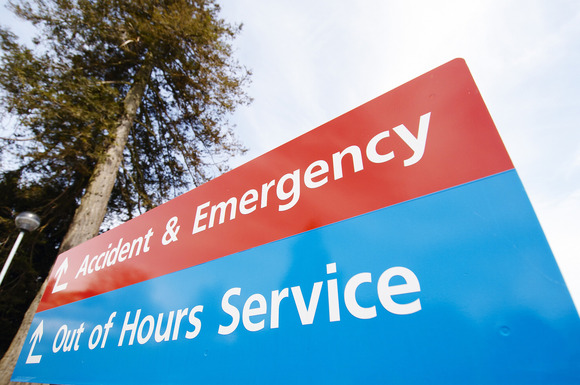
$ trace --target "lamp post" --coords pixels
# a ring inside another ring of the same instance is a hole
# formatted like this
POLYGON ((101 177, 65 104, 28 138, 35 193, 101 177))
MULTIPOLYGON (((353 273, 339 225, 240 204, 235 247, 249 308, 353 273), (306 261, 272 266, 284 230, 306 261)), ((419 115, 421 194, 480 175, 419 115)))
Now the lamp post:
POLYGON ((22 239, 25 232, 28 231, 34 231, 39 227, 40 223, 40 218, 35 214, 31 212, 21 212, 15 219, 16 226, 21 230, 12 249, 6 261, 0 274, 0 285, 1 285, 5 275, 12 261, 22 239))

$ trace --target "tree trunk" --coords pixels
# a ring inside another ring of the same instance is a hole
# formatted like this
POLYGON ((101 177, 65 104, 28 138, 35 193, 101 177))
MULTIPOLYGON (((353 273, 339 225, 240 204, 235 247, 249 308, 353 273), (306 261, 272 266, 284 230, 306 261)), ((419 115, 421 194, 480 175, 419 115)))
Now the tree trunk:
MULTIPOLYGON (((97 235, 107 210, 108 203, 123 157, 123 151, 126 145, 129 133, 148 84, 154 66, 151 54, 147 54, 143 64, 135 76, 133 84, 124 99, 124 111, 117 127, 113 143, 109 147, 98 162, 70 226, 60 246, 59 254, 66 251, 75 246, 92 238, 97 235)), ((27 311, 19 329, 9 348, 0 362, 0 385, 17 384, 27 385, 24 383, 12 383, 10 379, 27 335, 35 313, 48 282, 47 278, 27 311)))
POLYGON ((124 100, 124 113, 117 128, 113 142, 96 166, 86 191, 81 199, 81 203, 76 211, 72 222, 61 244, 59 254, 97 235, 106 213, 109 200, 123 157, 123 152, 132 126, 152 71, 153 65, 151 58, 147 56, 143 65, 136 75, 132 86, 124 100))

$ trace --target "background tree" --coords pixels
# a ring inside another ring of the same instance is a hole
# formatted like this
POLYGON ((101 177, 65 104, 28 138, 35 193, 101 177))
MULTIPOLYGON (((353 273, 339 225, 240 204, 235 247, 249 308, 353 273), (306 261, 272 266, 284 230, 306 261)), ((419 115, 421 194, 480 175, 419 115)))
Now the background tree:
MULTIPOLYGON (((232 58, 231 42, 241 27, 228 24, 219 17, 219 6, 212 0, 37 0, 32 2, 10 3, 11 9, 19 16, 33 23, 40 31, 33 48, 19 44, 13 34, 0 30, 0 42, 3 53, 0 65, 1 104, 6 113, 17 116, 17 123, 2 147, 4 179, 5 187, 31 192, 36 185, 49 207, 58 212, 67 213, 55 227, 53 241, 66 229, 66 236, 54 244, 62 252, 96 235, 108 211, 109 218, 128 219, 209 179, 227 168, 226 159, 243 150, 232 134, 226 118, 238 105, 249 101, 242 88, 249 78, 249 73, 232 58), (4 167, 15 156, 19 157, 17 167, 4 167), (59 194, 51 196, 50 185, 59 194)), ((12 346, 2 361, 13 360, 18 353, 12 346)))

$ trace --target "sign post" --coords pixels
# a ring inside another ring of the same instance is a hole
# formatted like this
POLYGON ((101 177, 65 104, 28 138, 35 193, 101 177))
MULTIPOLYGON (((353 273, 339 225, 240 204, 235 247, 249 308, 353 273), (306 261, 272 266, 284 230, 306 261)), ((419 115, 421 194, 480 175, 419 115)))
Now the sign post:
POLYGON ((580 320, 549 247, 519 179, 464 61, 457 58, 182 196, 60 255, 17 365, 12 381, 88 384, 227 383, 442 383, 532 383, 563 384, 580 382, 580 320))

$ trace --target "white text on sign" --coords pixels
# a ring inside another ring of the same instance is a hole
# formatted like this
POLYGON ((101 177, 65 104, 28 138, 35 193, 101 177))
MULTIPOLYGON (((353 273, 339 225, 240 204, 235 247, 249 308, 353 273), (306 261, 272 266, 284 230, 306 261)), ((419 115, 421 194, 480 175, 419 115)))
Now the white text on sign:
MULTIPOLYGON (((212 205, 209 201, 197 206, 192 233, 195 234, 225 222, 227 209, 229 208, 229 221, 235 220, 238 210, 241 215, 248 215, 260 208, 266 208, 269 204, 270 190, 275 188, 276 196, 280 202, 277 207, 279 211, 289 210, 297 204, 300 198, 301 190, 301 170, 297 169, 291 173, 283 175, 276 184, 275 179, 263 184, 260 189, 249 189, 239 198, 231 197, 227 200, 212 205)), ((431 112, 420 116, 417 138, 403 124, 392 129, 397 135, 413 152, 412 156, 403 160, 404 168, 413 165, 422 159, 425 149, 431 112)), ((332 154, 332 177, 335 181, 343 178, 343 167, 344 159, 348 156, 352 161, 352 167, 355 173, 364 170, 363 156, 360 146, 352 145, 339 152, 332 154)), ((327 161, 321 160, 316 160, 307 167, 302 178, 305 186, 310 189, 318 188, 329 182, 330 167, 327 161)), ((390 131, 386 130, 372 137, 365 148, 366 159, 374 164, 383 163, 396 159, 395 150, 379 155, 378 148, 380 142, 390 137, 390 131)))

